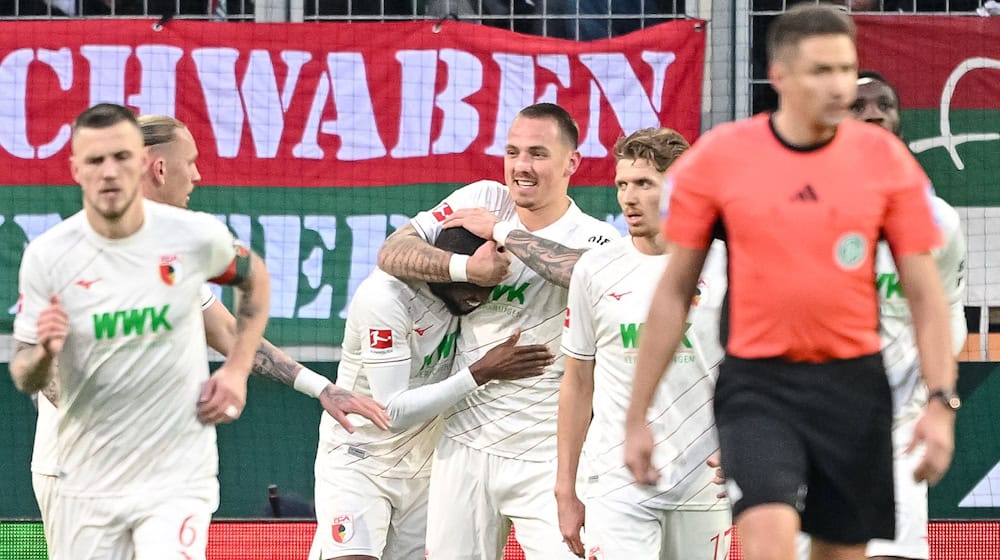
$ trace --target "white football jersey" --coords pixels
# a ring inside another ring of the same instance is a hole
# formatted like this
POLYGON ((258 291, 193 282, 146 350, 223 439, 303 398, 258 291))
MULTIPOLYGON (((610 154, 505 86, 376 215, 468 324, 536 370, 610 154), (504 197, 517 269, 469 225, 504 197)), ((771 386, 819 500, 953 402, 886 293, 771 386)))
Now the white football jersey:
POLYGON ((196 408, 202 386, 208 377, 207 354, 199 294, 204 282, 223 273, 236 255, 236 243, 226 227, 210 215, 143 201, 145 218, 140 230, 125 239, 106 239, 94 232, 81 211, 30 242, 24 253, 20 273, 20 309, 15 320, 14 335, 18 341, 35 344, 38 315, 55 294, 69 317, 69 332, 58 359, 60 390, 58 402, 58 461, 61 494, 80 496, 112 496, 188 483, 217 475, 217 454, 214 428, 197 421, 196 408))
MULTIPOLYGON (((31 465, 31 472, 37 474, 48 476, 58 476, 59 472, 58 463, 57 438, 58 428, 57 420, 58 416, 56 407, 42 394, 37 395, 37 418, 31 465)), ((217 300, 208 285, 203 285, 199 295, 199 299, 202 311, 206 310, 217 300)))
MULTIPOLYGON (((906 412, 921 409, 926 402, 927 391, 921 376, 915 333, 908 304, 904 296, 893 257, 885 241, 878 243, 876 258, 876 280, 879 294, 880 322, 879 328, 885 367, 893 393, 894 413, 897 417, 906 412)), ((968 333, 963 302, 965 287, 965 271, 966 249, 958 213, 942 199, 935 197, 931 200, 932 211, 944 239, 943 247, 932 251, 950 309, 952 333, 953 351, 956 355, 963 347, 968 333)))
MULTIPOLYGON (((711 481, 714 473, 704 463, 718 448, 712 404, 718 366, 725 353, 719 342, 720 310, 727 288, 725 247, 721 242, 714 242, 701 274, 696 295, 689 313, 685 334, 665 379, 660 383, 647 415, 654 440, 653 464, 661 474, 656 486, 639 485, 624 465, 625 416, 630 402, 639 339, 656 287, 669 259, 669 255, 645 255, 636 249, 630 236, 583 255, 575 267, 569 292, 569 302, 562 339, 562 350, 567 356, 594 362, 593 418, 585 441, 586 464, 590 473, 587 495, 591 497, 608 497, 661 509, 694 510, 727 509, 728 503, 715 497, 719 490, 711 481)), ((657 344, 655 333, 646 333, 648 343, 657 344)))
MULTIPOLYGON (((556 457, 556 425, 559 387, 564 367, 559 345, 566 305, 567 289, 547 282, 518 259, 513 258, 508 276, 493 290, 490 301, 463 318, 454 368, 458 369, 472 364, 494 346, 506 340, 519 328, 522 332, 519 344, 546 344, 557 359, 541 376, 517 381, 492 381, 480 387, 445 414, 444 434, 468 446, 494 455, 531 461, 553 461, 556 457)), ((446 215, 461 208, 486 208, 518 229, 526 229, 520 221, 506 186, 492 181, 480 181, 457 190, 432 211, 419 214, 410 221, 427 241, 434 242, 446 215)), ((621 237, 613 226, 585 214, 571 201, 570 207, 560 219, 548 226, 530 233, 574 248, 594 248, 621 237)))
MULTIPOLYGON (((409 389, 441 381, 451 374, 459 322, 423 282, 406 283, 376 268, 360 285, 351 303, 347 319, 337 379, 337 386, 373 397, 368 366, 398 362, 409 362, 407 372, 409 389)), ((440 433, 441 417, 401 430, 382 430, 362 417, 355 421, 356 431, 352 434, 343 429, 328 413, 324 413, 320 425, 320 452, 329 454, 335 464, 357 468, 373 475, 395 478, 429 477, 432 453, 440 433)))

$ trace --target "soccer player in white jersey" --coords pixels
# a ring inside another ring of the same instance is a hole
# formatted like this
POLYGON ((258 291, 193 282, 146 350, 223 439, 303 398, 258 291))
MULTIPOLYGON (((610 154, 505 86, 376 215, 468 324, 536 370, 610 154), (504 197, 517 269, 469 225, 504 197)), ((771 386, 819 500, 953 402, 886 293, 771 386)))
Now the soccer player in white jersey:
POLYGON ((19 279, 20 299, 14 330, 17 347, 10 369, 16 387, 30 393, 47 387, 53 375, 58 378, 58 486, 53 508, 50 550, 59 558, 204 558, 209 520, 218 503, 217 460, 214 424, 238 419, 245 403, 247 378, 266 323, 269 297, 267 271, 259 257, 236 242, 223 224, 209 216, 143 200, 140 181, 147 155, 135 116, 121 105, 99 104, 83 112, 73 125, 71 170, 83 193, 83 210, 30 242, 23 255, 19 279), (235 342, 224 365, 209 378, 204 332, 198 295, 204 283, 210 280, 242 289, 235 342))
MULTIPOLYGON (((879 296, 881 349, 886 371, 893 394, 893 422, 894 488, 896 508, 896 540, 870 540, 866 549, 866 557, 881 560, 927 560, 929 556, 927 533, 928 516, 927 483, 915 481, 912 475, 921 458, 919 452, 908 450, 917 421, 928 402, 928 391, 922 379, 916 341, 910 311, 901 289, 897 270, 887 244, 880 242, 876 254, 876 278, 879 296)), ((966 250, 958 212, 939 197, 931 199, 931 208, 943 235, 944 245, 932 252, 950 308, 953 349, 956 356, 961 350, 968 335, 963 303, 966 250)), ((851 108, 854 118, 880 126, 897 135, 901 135, 900 104, 898 94, 889 82, 877 72, 862 70, 859 74, 857 97, 851 108)), ((799 559, 809 558, 809 537, 799 536, 799 559)), ((949 406, 958 406, 958 397, 939 393, 933 396, 949 406)))
MULTIPOLYGON (((431 456, 440 434, 441 414, 481 385, 493 380, 512 380, 538 376, 555 359, 544 344, 518 346, 516 333, 472 364, 451 373, 460 319, 489 299, 492 289, 467 283, 428 283, 420 281, 403 281, 376 269, 359 287, 352 301, 346 324, 342 358, 337 382, 342 388, 368 394, 385 403, 393 425, 389 433, 363 424, 353 435, 323 415, 316 465, 317 534, 310 559, 405 560, 424 557, 431 456)), ((470 255, 483 244, 494 245, 458 227, 441 233, 436 242, 437 247, 459 254, 470 255)))
POLYGON ((698 294, 689 314, 689 326, 666 381, 659 386, 648 416, 655 442, 654 464, 661 476, 654 486, 639 485, 625 466, 623 452, 625 420, 638 345, 655 286, 669 258, 669 248, 659 229, 659 210, 665 170, 689 146, 685 139, 672 129, 640 129, 615 145, 617 197, 628 226, 629 236, 582 255, 573 270, 561 347, 567 362, 560 390, 558 428, 558 472, 555 490, 562 534, 567 545, 577 556, 597 559, 638 558, 666 560, 722 560, 728 558, 731 522, 728 501, 718 498, 712 480, 714 473, 704 463, 718 448, 711 405, 717 369, 724 352, 718 340, 721 303, 727 288, 725 251, 720 241, 711 251, 698 283, 698 294), (578 471, 588 473, 584 505, 577 493, 578 471), (586 466, 580 470, 580 455, 586 444, 586 466), (581 540, 581 527, 588 528, 581 540))
POLYGON ((380 267, 393 275, 440 282, 480 275, 481 264, 492 262, 482 252, 469 258, 431 247, 444 225, 461 226, 506 248, 504 254, 513 254, 508 273, 493 290, 490 300, 463 320, 454 368, 464 368, 520 329, 522 341, 546 344, 558 358, 542 376, 524 380, 491 382, 474 391, 445 414, 443 434, 435 454, 428 510, 427 557, 433 560, 469 559, 494 560, 500 557, 512 523, 528 560, 574 558, 561 542, 554 496, 558 392, 564 361, 558 351, 571 269, 581 252, 620 237, 614 227, 584 214, 567 195, 569 180, 579 164, 578 129, 569 114, 557 105, 544 103, 524 108, 513 121, 507 139, 504 162, 505 185, 483 180, 458 189, 431 211, 420 213, 387 240, 379 256, 380 267))
MULTIPOLYGON (((148 164, 142 175, 142 193, 146 200, 187 208, 191 192, 201 178, 197 165, 198 149, 190 130, 180 121, 165 115, 142 115, 138 120, 149 156, 148 164)), ((384 429, 388 427, 388 419, 382 407, 367 397, 343 390, 321 375, 303 366, 266 340, 262 340, 254 359, 253 373, 279 381, 319 400, 326 411, 346 428, 354 430, 347 414, 356 413, 368 418, 384 429)), ((53 404, 59 395, 54 382, 37 399, 38 413, 31 466, 33 487, 45 530, 49 528, 50 505, 58 473, 56 442, 56 410, 53 404)), ((236 319, 205 285, 199 294, 204 320, 208 345, 223 355, 227 355, 235 340, 236 319)), ((202 413, 211 413, 212 408, 221 405, 207 401, 202 407, 202 413)))

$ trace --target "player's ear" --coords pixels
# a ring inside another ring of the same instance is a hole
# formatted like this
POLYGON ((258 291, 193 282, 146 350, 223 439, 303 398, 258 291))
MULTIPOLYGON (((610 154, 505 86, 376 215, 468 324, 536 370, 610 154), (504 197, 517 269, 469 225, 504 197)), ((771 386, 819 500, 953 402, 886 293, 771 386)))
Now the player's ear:
POLYGON ((768 80, 775 91, 780 93, 784 79, 787 73, 787 64, 782 58, 777 58, 768 64, 767 73, 768 80))
POLYGON ((567 177, 571 176, 578 168, 580 164, 582 157, 578 150, 573 150, 570 156, 566 170, 565 175, 567 177))
POLYGON ((79 167, 74 155, 70 155, 69 160, 71 175, 76 183, 79 184, 80 182, 78 175, 79 175, 79 167))
POLYGON ((166 167, 164 158, 159 157, 152 153, 148 154, 148 169, 156 185, 161 186, 166 183, 166 167))

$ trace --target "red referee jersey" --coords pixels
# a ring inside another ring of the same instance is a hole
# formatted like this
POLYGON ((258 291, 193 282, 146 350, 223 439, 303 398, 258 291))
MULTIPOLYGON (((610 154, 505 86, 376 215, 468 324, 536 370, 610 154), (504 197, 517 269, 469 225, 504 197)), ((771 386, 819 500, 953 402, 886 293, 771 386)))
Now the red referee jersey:
POLYGON ((667 183, 671 191, 664 231, 667 238, 686 248, 707 249, 714 225, 720 217, 726 232, 729 257, 730 315, 728 353, 743 358, 781 357, 793 361, 817 362, 857 357, 879 351, 876 285, 874 281, 874 256, 876 241, 883 235, 897 257, 929 251, 941 242, 930 208, 930 182, 901 140, 877 126, 849 120, 839 126, 833 140, 819 147, 803 150, 787 146, 774 134, 768 114, 717 127, 700 140, 669 169, 667 183))

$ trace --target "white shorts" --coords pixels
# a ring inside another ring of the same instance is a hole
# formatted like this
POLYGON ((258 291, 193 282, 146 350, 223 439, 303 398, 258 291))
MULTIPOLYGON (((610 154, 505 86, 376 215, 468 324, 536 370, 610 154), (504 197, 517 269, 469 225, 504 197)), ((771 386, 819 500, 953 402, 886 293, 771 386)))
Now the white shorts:
MULTIPOLYGON (((915 425, 920 414, 911 416, 894 424, 892 433, 894 460, 894 483, 896 518, 896 539, 891 541, 878 539, 870 541, 866 548, 866 557, 889 556, 917 560, 927 560, 929 556, 928 531, 928 492, 926 482, 916 483, 913 478, 913 473, 923 454, 919 448, 908 455, 904 453, 912 438, 915 425)), ((797 548, 799 560, 809 560, 810 546, 808 536, 800 535, 797 548)))
POLYGON ((51 548, 54 553, 51 557, 60 559, 143 560, 205 560, 210 518, 218 505, 218 483, 213 478, 211 483, 200 484, 197 488, 183 488, 123 496, 94 498, 58 495, 54 501, 51 548))
POLYGON ((43 525, 44 535, 47 543, 51 546, 52 540, 51 530, 52 516, 56 491, 56 485, 58 481, 58 477, 44 474, 32 473, 32 486, 40 512, 43 525))
POLYGON ((640 558, 664 560, 727 560, 732 539, 732 523, 729 509, 710 511, 668 511, 602 497, 587 499, 586 504, 584 544, 588 559, 599 560, 610 560, 622 558, 640 558))
POLYGON ((322 451, 317 463, 315 498, 317 521, 317 530, 309 556, 309 560, 324 560, 354 555, 370 556, 384 560, 407 560, 423 558, 427 518, 427 502, 428 478, 400 479, 373 476, 348 467, 322 464, 322 451))
POLYGON ((555 462, 545 463, 516 460, 489 454, 456 442, 447 437, 442 437, 436 449, 433 463, 428 511, 427 558, 433 560, 501 560, 512 522, 515 527, 517 540, 524 551, 526 560, 577 560, 563 543, 558 524, 557 508, 554 496, 555 478, 555 462))
POLYGON ((928 530, 928 488, 925 482, 914 482, 913 473, 923 456, 923 449, 918 449, 907 455, 904 451, 912 439, 915 426, 920 415, 915 415, 902 420, 893 426, 894 480, 896 515, 896 539, 892 541, 882 540, 873 540, 869 542, 866 552, 867 557, 884 556, 895 556, 908 559, 925 560, 929 559, 928 530))

